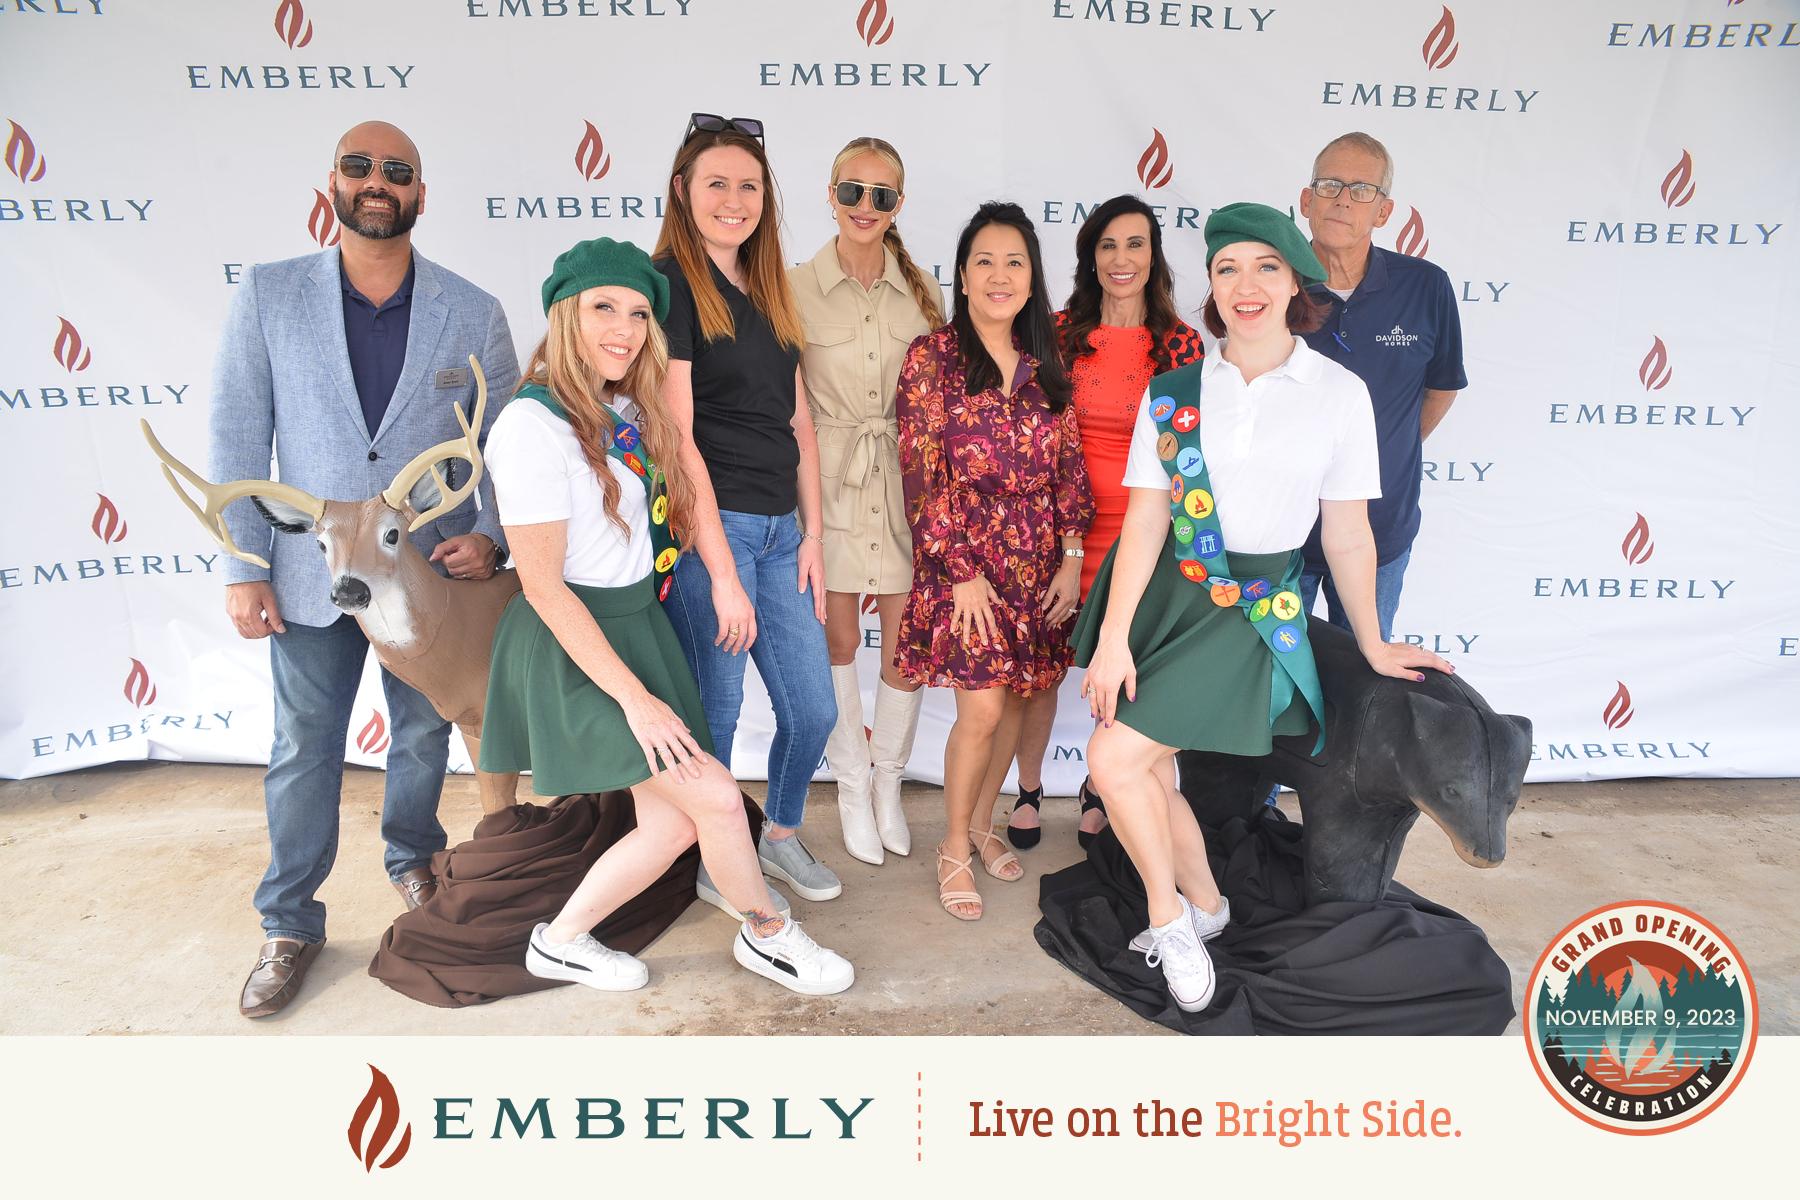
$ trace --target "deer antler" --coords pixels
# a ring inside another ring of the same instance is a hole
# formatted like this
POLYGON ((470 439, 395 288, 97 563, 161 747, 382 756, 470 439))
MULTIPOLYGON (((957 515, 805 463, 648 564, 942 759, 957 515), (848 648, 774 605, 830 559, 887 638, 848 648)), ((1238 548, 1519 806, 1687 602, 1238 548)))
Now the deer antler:
POLYGON ((289 504, 305 513, 316 523, 324 509, 323 501, 294 486, 267 480, 240 480, 221 485, 210 483, 177 459, 160 443, 146 420, 140 420, 140 426, 152 450, 163 463, 162 473, 178 497, 222 548, 235 557, 267 569, 270 565, 264 558, 240 549, 235 542, 223 517, 223 511, 232 501, 247 496, 264 496, 289 504), (206 504, 204 511, 175 479, 177 472, 204 496, 206 504))
POLYGON ((453 403, 453 411, 463 432, 461 437, 441 443, 419 454, 400 471, 381 495, 386 504, 398 512, 407 509, 409 492, 428 469, 439 488, 440 503, 424 513, 417 515, 407 528, 409 533, 462 503, 477 487, 484 469, 476 432, 482 427, 486 398, 485 377, 475 356, 470 355, 468 360, 475 376, 478 390, 472 427, 459 405, 453 403), (470 478, 461 488, 451 492, 447 481, 437 468, 437 463, 449 458, 463 458, 471 464, 470 478))

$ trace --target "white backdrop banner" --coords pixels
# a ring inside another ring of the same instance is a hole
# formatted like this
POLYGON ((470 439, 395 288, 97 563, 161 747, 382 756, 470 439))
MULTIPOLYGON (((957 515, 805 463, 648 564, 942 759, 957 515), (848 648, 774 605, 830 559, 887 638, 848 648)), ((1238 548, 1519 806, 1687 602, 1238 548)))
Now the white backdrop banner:
MULTIPOLYGON (((1446 654, 1495 706, 1535 722, 1533 779, 1785 775, 1800 772, 1800 473, 1800 341, 1780 331, 1800 319, 1800 165, 1790 119, 1800 108, 1800 7, 1790 0, 1270 1, 1262 6, 1117 0, 8 0, 0 6, 0 239, 6 265, 0 340, 0 447, 6 515, 0 539, 0 777, 27 777, 133 758, 265 763, 272 723, 266 646, 236 639, 222 614, 221 553, 169 493, 136 427, 147 416, 176 456, 204 464, 211 359, 225 308, 247 265, 332 246, 337 228, 323 189, 336 136, 364 118, 395 121, 421 146, 429 198, 414 237, 421 251, 502 298, 523 356, 543 330, 536 290, 556 252, 598 234, 653 243, 675 145, 691 109, 761 117, 786 203, 788 258, 808 259, 833 231, 824 196, 833 153, 856 134, 888 138, 908 160, 907 243, 945 281, 958 228, 981 200, 1013 198, 1038 221, 1053 302, 1067 296, 1076 227, 1097 202, 1129 190, 1158 205, 1184 313, 1204 300, 1202 224, 1211 208, 1246 198, 1292 207, 1320 145, 1353 128, 1379 136, 1396 156, 1395 213, 1377 243, 1443 265, 1461 297, 1470 386, 1425 448, 1424 516, 1394 634, 1446 654)), ((1073 794, 1089 727, 1070 680, 1044 771, 1051 793, 1073 794)), ((372 665, 350 726, 348 760, 379 766, 389 739, 372 665)), ((741 777, 761 777, 772 725, 765 695, 752 684, 732 764, 741 777)), ((940 782, 951 697, 930 696, 909 773, 940 782)), ((870 615, 861 667, 872 690, 881 647, 870 615)))

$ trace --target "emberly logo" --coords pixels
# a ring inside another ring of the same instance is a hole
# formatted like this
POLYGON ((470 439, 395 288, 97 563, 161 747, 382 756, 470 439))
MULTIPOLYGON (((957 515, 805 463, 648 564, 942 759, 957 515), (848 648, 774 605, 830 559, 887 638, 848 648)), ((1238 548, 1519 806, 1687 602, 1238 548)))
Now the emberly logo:
POLYGON ((461 0, 468 18, 550 18, 643 17, 688 16, 692 0, 461 0))
POLYGON ((1416 208, 1411 208, 1409 218, 1404 224, 1396 240, 1395 248, 1398 253, 1411 257, 1424 258, 1430 248, 1421 214, 1416 208))
MULTIPOLYGON (((1629 600, 1724 601, 1737 580, 1716 578, 1580 577, 1534 577, 1532 598, 1595 600, 1629 600)), ((1641 513, 1634 513, 1635 521, 1618 547, 1628 566, 1641 566, 1650 560, 1655 549, 1648 523, 1641 513)))
POLYGON ((1660 390, 1668 385, 1672 377, 1672 369, 1669 364, 1669 357, 1664 341, 1658 336, 1653 336, 1653 343, 1640 365, 1638 375, 1640 381, 1646 391, 1660 390))
MULTIPOLYGON (((661 219, 664 213, 664 197, 660 194, 639 194, 595 195, 490 195, 483 197, 484 215, 488 220, 569 219, 661 219)), ((596 183, 612 171, 615 162, 596 126, 590 121, 583 120, 584 132, 576 144, 572 163, 583 180, 596 183)))
MULTIPOLYGON (((1674 404, 1668 403, 1587 403, 1552 402, 1549 406, 1549 423, 1553 425, 1612 425, 1616 426, 1744 428, 1758 406, 1674 404)), ((1660 391, 1669 385, 1673 376, 1670 351, 1660 337, 1653 337, 1651 348, 1637 366, 1637 379, 1646 392, 1660 391)))
MULTIPOLYGON (((106 198, 45 198, 17 199, 0 197, 0 223, 29 220, 44 223, 117 223, 146 222, 153 200, 106 198)), ((14 120, 9 119, 4 155, 5 168, 21 183, 36 184, 46 178, 47 158, 27 131, 14 120)))
POLYGON ((1264 32, 1268 21, 1277 10, 1223 5, 1170 3, 1165 0, 1052 0, 1052 19, 1094 21, 1131 26, 1155 26, 1169 28, 1203 29, 1212 32, 1264 32), (1251 24, 1244 24, 1246 14, 1251 24))
POLYGON ((1800 47, 1800 22, 1789 21, 1785 26, 1767 22, 1729 22, 1715 26, 1709 23, 1697 23, 1685 25, 1620 22, 1611 23, 1605 44, 1610 48, 1678 49, 1682 50, 1800 47), (1775 40, 1777 29, 1781 30, 1779 40, 1775 40))
POLYGON ((374 755, 382 753, 389 747, 391 740, 388 734, 384 715, 377 709, 372 709, 368 720, 356 736, 355 741, 356 747, 365 754, 374 755))
MULTIPOLYGON (((763 87, 876 88, 980 87, 992 63, 954 63, 814 61, 810 62, 762 62, 758 64, 758 85, 763 87)), ((865 0, 853 24, 858 38, 868 49, 886 44, 895 31, 895 19, 888 15, 888 0, 865 0)))
MULTIPOLYGON (((414 65, 380 64, 303 64, 190 64, 185 67, 189 90, 246 90, 319 90, 408 88, 414 65)), ((274 10, 273 29, 279 41, 289 50, 304 49, 313 41, 314 29, 301 0, 281 0, 274 10)))
POLYGON ((307 232, 322 249, 339 244, 341 237, 337 216, 331 201, 323 192, 314 188, 315 199, 307 220, 307 232))
POLYGON ((1602 718, 1607 728, 1613 730, 1621 729, 1630 723, 1635 714, 1629 689, 1623 682, 1619 681, 1614 695, 1607 703, 1602 713, 1602 718))
POLYGON ((576 168, 583 178, 589 181, 596 181, 604 177, 611 168, 611 158, 605 149, 604 142, 592 121, 585 121, 585 134, 578 144, 574 159, 576 168))
MULTIPOLYGON (((1614 741, 1610 742, 1574 742, 1534 744, 1531 756, 1533 762, 1623 760, 1691 761, 1710 760, 1711 742, 1640 741, 1636 742, 1614 741)), ((1615 733, 1628 727, 1637 715, 1631 691, 1623 681, 1615 681, 1615 690, 1603 704, 1594 696, 1595 708, 1588 711, 1596 713, 1605 729, 1615 733)))
MULTIPOLYGON (((1455 112, 1525 114, 1541 92, 1511 88, 1454 86, 1400 81, 1368 82, 1338 80, 1323 82, 1321 102, 1325 106, 1377 107, 1455 112)), ((1453 12, 1442 6, 1440 18, 1426 34, 1419 50, 1427 72, 1448 69, 1461 51, 1453 12)))
POLYGON ((1646 518, 1640 513, 1636 513, 1635 521, 1621 542, 1621 552, 1626 562, 1631 565, 1643 565, 1652 557, 1655 548, 1646 518))
MULTIPOLYGON (((168 403, 182 405, 189 384, 125 384, 102 385, 17 387, 0 386, 0 412, 12 413, 83 408, 156 406, 168 403)), ((69 318, 58 316, 59 327, 50 348, 53 361, 71 375, 87 371, 93 360, 92 351, 69 318)), ((4 569, 0 567, 0 588, 13 585, 4 582, 4 569)))
POLYGON ((91 527, 96 537, 104 543, 113 544, 124 540, 128 531, 128 525, 123 519, 114 503, 105 494, 97 493, 99 502, 93 515, 91 527))
POLYGON ((1410 347, 1421 339, 1419 335, 1406 332, 1400 325, 1396 324, 1389 332, 1376 335, 1374 340, 1377 344, 1390 347, 1403 348, 1410 347))
POLYGON ((1151 140, 1138 160, 1137 172, 1140 182, 1148 189, 1159 189, 1168 185, 1172 178, 1172 162, 1167 142, 1160 129, 1153 128, 1151 140))
POLYGON ((60 326, 51 351, 55 360, 71 374, 86 370, 92 359, 91 351, 85 347, 78 331, 67 318, 59 316, 60 326))
POLYGON ((409 1121, 391 1154, 384 1161, 377 1162, 399 1125, 401 1113, 397 1094, 389 1077, 369 1063, 371 1074, 370 1085, 355 1111, 347 1128, 348 1140, 354 1155, 364 1165, 366 1174, 378 1165, 382 1169, 391 1168, 403 1159, 409 1150, 412 1130, 409 1121), (375 1119, 373 1130, 367 1129, 371 1116, 375 1119), (366 1129, 368 1133, 366 1143, 364 1137, 366 1129))
MULTIPOLYGON (((219 559, 219 554, 154 554, 116 555, 104 558, 85 558, 12 566, 0 565, 0 591, 53 584, 83 583, 105 578, 126 576, 211 575, 219 559)), ((93 535, 107 545, 117 544, 127 537, 128 526, 113 501, 104 494, 97 494, 98 503, 87 523, 93 535)), ((66 527, 72 534, 82 515, 65 513, 66 527)))
MULTIPOLYGON (((1571 219, 1567 225, 1565 242, 1621 245, 1768 246, 1783 222, 1766 223, 1747 221, 1677 221, 1655 220, 1618 221, 1571 219)), ((1661 180, 1657 193, 1668 211, 1684 207, 1696 197, 1698 171, 1692 153, 1685 147, 1661 180)))
POLYGON ((139 659, 131 658, 131 668, 124 682, 123 693, 126 699, 135 707, 141 708, 157 700, 157 690, 151 680, 147 669, 139 659))
MULTIPOLYGON (((84 750, 93 752, 148 735, 155 729, 160 736, 173 729, 213 734, 229 729, 236 711, 179 713, 160 713, 152 709, 160 696, 148 667, 139 659, 131 656, 119 695, 134 709, 141 710, 118 722, 106 725, 31 736, 30 741, 32 759, 71 754, 84 750)), ((91 753, 86 756, 88 763, 107 761, 106 755, 91 753)))

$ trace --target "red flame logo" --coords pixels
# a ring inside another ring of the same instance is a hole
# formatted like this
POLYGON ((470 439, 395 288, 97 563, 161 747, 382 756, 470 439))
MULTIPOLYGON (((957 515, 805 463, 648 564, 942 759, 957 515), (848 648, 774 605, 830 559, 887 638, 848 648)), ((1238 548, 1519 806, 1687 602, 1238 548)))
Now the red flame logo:
POLYGON ((1660 390, 1668 384, 1672 377, 1672 369, 1669 364, 1669 357, 1665 345, 1660 337, 1654 337, 1652 347, 1640 364, 1639 379, 1646 390, 1660 390))
POLYGON ((1159 189, 1167 185, 1172 177, 1172 161, 1165 137, 1159 130, 1153 128, 1153 137, 1141 155, 1137 165, 1137 173, 1141 183, 1148 188, 1159 189))
POLYGON ((860 610, 862 614, 868 614, 877 611, 877 597, 873 592, 864 596, 860 605, 860 610))
POLYGON ((91 364, 91 351, 86 348, 78 331, 67 318, 59 316, 60 326, 53 347, 53 355, 58 363, 71 373, 85 370, 91 364))
POLYGON ((140 708, 155 702, 157 698, 157 690, 151 681, 147 668, 138 660, 133 657, 130 661, 132 665, 123 687, 124 696, 133 705, 140 708))
POLYGON ((1603 721, 1609 729, 1620 729, 1629 724, 1635 714, 1629 689, 1620 681, 1615 694, 1603 709, 1603 721))
POLYGON ((1416 208, 1412 208, 1408 219, 1403 226, 1396 241, 1396 250, 1402 254, 1414 257, 1424 257, 1428 251, 1429 245, 1422 216, 1416 208))
POLYGON ((367 754, 377 754, 386 750, 391 742, 386 730, 385 718, 379 710, 372 710, 370 718, 356 737, 356 744, 361 751, 367 754))
POLYGON ((1455 18, 1447 6, 1442 8, 1442 16, 1422 44, 1422 56, 1428 69, 1441 69, 1447 67, 1455 58, 1461 46, 1455 40, 1455 18))
POLYGON ((611 161, 600 134, 591 121, 585 123, 585 133, 576 150, 574 160, 577 169, 586 180, 595 181, 604 177, 610 169, 611 161))
POLYGON ((1693 164, 1691 154, 1684 148, 1680 159, 1661 182, 1660 193, 1667 207, 1672 208, 1684 206, 1693 198, 1695 191, 1693 179, 1693 164))
POLYGON ((859 12, 856 24, 857 33, 869 47, 885 44, 894 33, 894 23, 888 14, 886 0, 866 0, 859 12))
POLYGON ((116 543, 124 539, 129 529, 113 502, 103 494, 97 494, 99 501, 92 518, 91 527, 96 536, 106 543, 116 543))
POLYGON ((342 238, 335 212, 329 198, 315 188, 315 203, 308 218, 307 227, 309 233, 321 248, 337 245, 342 238))
POLYGON ((1621 543, 1621 551, 1626 561, 1633 565, 1642 565, 1652 557, 1654 546, 1647 521, 1642 514, 1637 513, 1635 522, 1621 543))
POLYGON ((6 167, 22 182, 33 183, 41 180, 44 176, 47 160, 37 150, 33 141, 23 128, 14 121, 9 121, 10 130, 4 154, 6 167))
POLYGON ((282 0, 277 9, 274 20, 274 28, 281 40, 291 49, 305 48, 313 38, 313 25, 307 18, 301 0, 282 0))
MULTIPOLYGON (((396 1092, 389 1078, 370 1063, 372 1078, 368 1091, 355 1111, 347 1130, 349 1143, 355 1157, 365 1165, 365 1172, 372 1172, 379 1157, 399 1124, 400 1108, 396 1092), (363 1135, 370 1118, 378 1109, 379 1113, 366 1147, 363 1143, 363 1135)), ((383 1169, 391 1168, 404 1158, 410 1147, 411 1127, 408 1122, 393 1153, 378 1165, 383 1169)))

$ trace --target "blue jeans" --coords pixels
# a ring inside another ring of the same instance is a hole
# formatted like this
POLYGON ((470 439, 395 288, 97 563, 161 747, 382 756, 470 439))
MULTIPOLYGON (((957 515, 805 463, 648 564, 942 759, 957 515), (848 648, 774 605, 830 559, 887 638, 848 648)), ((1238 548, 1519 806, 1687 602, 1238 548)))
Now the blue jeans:
MULTIPOLYGON (((837 716, 823 623, 815 615, 811 590, 797 591, 801 530, 794 512, 774 517, 723 510, 720 515, 739 579, 754 609, 757 631, 750 653, 769 694, 777 727, 768 755, 766 816, 775 824, 794 829, 802 824, 807 790, 837 716)), ((729 767, 734 736, 741 710, 746 657, 713 644, 720 631, 713 606, 711 576, 697 553, 689 552, 679 558, 665 609, 697 682, 717 757, 729 767)))
MULTIPOLYGON (((310 944, 324 940, 326 907, 314 897, 331 870, 338 847, 340 797, 348 726, 369 643, 354 619, 345 616, 322 628, 289 623, 285 633, 270 635, 275 735, 264 784, 271 849, 270 865, 254 896, 267 938, 290 937, 310 944)), ((447 843, 436 813, 447 763, 449 725, 420 693, 383 670, 381 674, 390 731, 381 830, 387 846, 383 862, 391 879, 428 862, 447 843)))
MULTIPOLYGON (((1394 617, 1400 600, 1404 577, 1410 558, 1410 548, 1396 558, 1376 568, 1375 597, 1381 637, 1385 641, 1390 639, 1394 617)), ((1330 623, 1349 631, 1350 626, 1328 572, 1318 573, 1307 571, 1301 579, 1303 609, 1310 614, 1323 579, 1330 623)))

